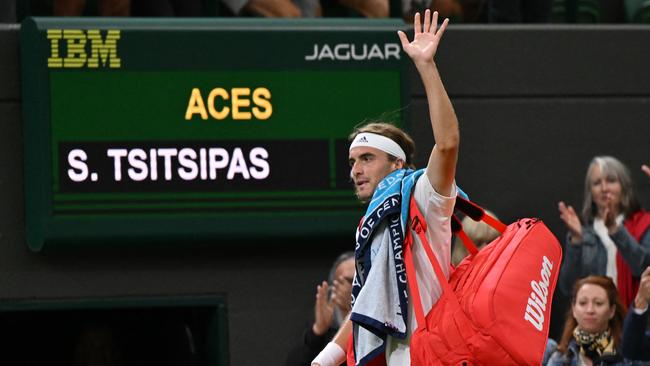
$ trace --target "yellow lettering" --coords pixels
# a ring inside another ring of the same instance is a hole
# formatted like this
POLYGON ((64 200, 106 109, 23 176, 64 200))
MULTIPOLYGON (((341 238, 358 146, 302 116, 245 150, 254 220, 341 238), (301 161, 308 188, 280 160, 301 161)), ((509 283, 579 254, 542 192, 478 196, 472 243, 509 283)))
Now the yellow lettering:
POLYGON ((253 103, 257 106, 252 108, 253 115, 260 120, 265 120, 269 118, 272 114, 273 109, 271 102, 270 104, 271 95, 270 91, 266 87, 261 87, 255 89, 253 93, 253 103))
POLYGON ((59 68, 63 67, 63 60, 59 54, 59 40, 62 39, 62 31, 55 29, 47 29, 47 39, 50 40, 51 50, 51 57, 48 58, 48 67, 53 68, 59 68))
POLYGON ((85 50, 86 38, 84 32, 81 30, 67 30, 63 30, 63 37, 67 42, 67 56, 64 60, 64 67, 68 68, 79 68, 85 65, 87 56, 85 50))
POLYGON ((120 38, 120 30, 107 30, 106 39, 103 41, 99 30, 88 30, 87 34, 87 38, 91 40, 91 55, 88 61, 88 67, 98 68, 100 60, 103 67, 117 68, 121 68, 121 60, 117 54, 117 42, 120 38))
POLYGON ((234 88, 231 90, 232 98, 232 116, 234 120, 242 120, 251 119, 251 112, 246 112, 240 111, 240 107, 246 107, 250 106, 250 99, 246 98, 241 98, 250 95, 250 88, 234 88))
POLYGON ((217 96, 222 98, 227 101, 229 98, 228 92, 222 88, 213 88, 208 97, 208 110, 211 116, 216 119, 221 120, 226 118, 230 112, 230 107, 225 106, 219 111, 215 109, 215 105, 214 103, 217 96))
POLYGON ((207 110, 201 92, 198 88, 193 88, 191 94, 187 107, 185 115, 185 120, 191 120, 195 114, 199 114, 203 120, 208 120, 208 115, 213 119, 218 120, 222 120, 226 119, 230 116, 233 120, 250 120, 254 118, 258 120, 267 120, 272 116, 273 108, 271 101, 271 93, 269 89, 265 87, 260 87, 253 90, 251 104, 251 88, 246 87, 227 89, 220 87, 216 87, 211 90, 207 98, 207 110), (246 109, 253 104, 252 110, 246 109))
POLYGON ((200 114, 203 120, 208 120, 208 115, 205 108, 204 102, 201 95, 199 88, 193 88, 186 112, 185 117, 186 120, 191 120, 194 114, 200 114))

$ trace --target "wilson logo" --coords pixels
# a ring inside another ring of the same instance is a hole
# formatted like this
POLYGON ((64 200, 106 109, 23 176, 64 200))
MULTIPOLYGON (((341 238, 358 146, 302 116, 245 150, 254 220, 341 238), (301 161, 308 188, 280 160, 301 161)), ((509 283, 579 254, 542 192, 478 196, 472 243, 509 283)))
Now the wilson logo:
POLYGON ((531 280, 531 287, 532 290, 528 299, 524 317, 524 319, 532 324, 538 331, 542 331, 543 329, 545 318, 545 314, 548 302, 549 288, 551 272, 554 264, 544 255, 542 262, 542 266, 540 272, 541 278, 539 281, 531 280))

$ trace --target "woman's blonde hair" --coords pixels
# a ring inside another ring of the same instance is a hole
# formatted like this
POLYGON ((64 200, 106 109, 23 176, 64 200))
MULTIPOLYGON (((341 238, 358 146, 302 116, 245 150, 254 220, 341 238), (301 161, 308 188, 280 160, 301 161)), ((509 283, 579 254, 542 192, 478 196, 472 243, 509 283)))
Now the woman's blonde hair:
MULTIPOLYGON (((477 222, 466 216, 461 222, 463 230, 479 249, 495 239, 501 234, 498 231, 481 221, 477 222)), ((451 261, 454 266, 457 266, 468 254, 467 250, 462 242, 460 238, 456 237, 453 248, 451 261)), ((484 211, 491 216, 498 219, 498 217, 488 210, 484 211)))

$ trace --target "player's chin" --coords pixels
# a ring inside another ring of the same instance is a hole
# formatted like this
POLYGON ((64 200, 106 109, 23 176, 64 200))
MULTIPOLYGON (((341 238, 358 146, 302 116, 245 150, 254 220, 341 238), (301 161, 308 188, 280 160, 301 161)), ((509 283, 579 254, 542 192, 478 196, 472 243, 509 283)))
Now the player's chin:
POLYGON ((356 195, 358 200, 364 203, 370 200, 371 196, 362 190, 357 189, 355 192, 356 195))

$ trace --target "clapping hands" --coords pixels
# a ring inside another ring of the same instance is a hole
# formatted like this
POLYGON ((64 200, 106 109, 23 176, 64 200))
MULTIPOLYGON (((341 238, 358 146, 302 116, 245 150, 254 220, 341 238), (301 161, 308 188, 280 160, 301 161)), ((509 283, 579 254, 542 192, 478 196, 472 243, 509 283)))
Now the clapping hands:
POLYGON ((563 201, 559 201, 558 208, 560 212, 560 217, 565 224, 570 234, 570 239, 573 244, 579 244, 582 240, 582 226, 579 217, 572 206, 567 206, 563 201))
POLYGON ((650 303, 650 266, 644 270, 641 276, 640 282, 637 294, 634 303, 635 308, 639 309, 643 309, 648 307, 648 303, 650 303))
POLYGON ((328 298, 328 290, 329 286, 327 282, 323 281, 317 288, 315 310, 315 320, 311 330, 316 334, 320 336, 325 334, 332 324, 334 307, 333 308, 332 300, 328 298))
POLYGON ((334 312, 337 307, 344 318, 351 310, 351 287, 352 289, 351 279, 340 276, 334 280, 331 286, 324 280, 317 288, 315 310, 315 320, 312 329, 315 335, 324 335, 332 325, 334 317, 334 312), (328 292, 332 293, 328 297, 328 292))

